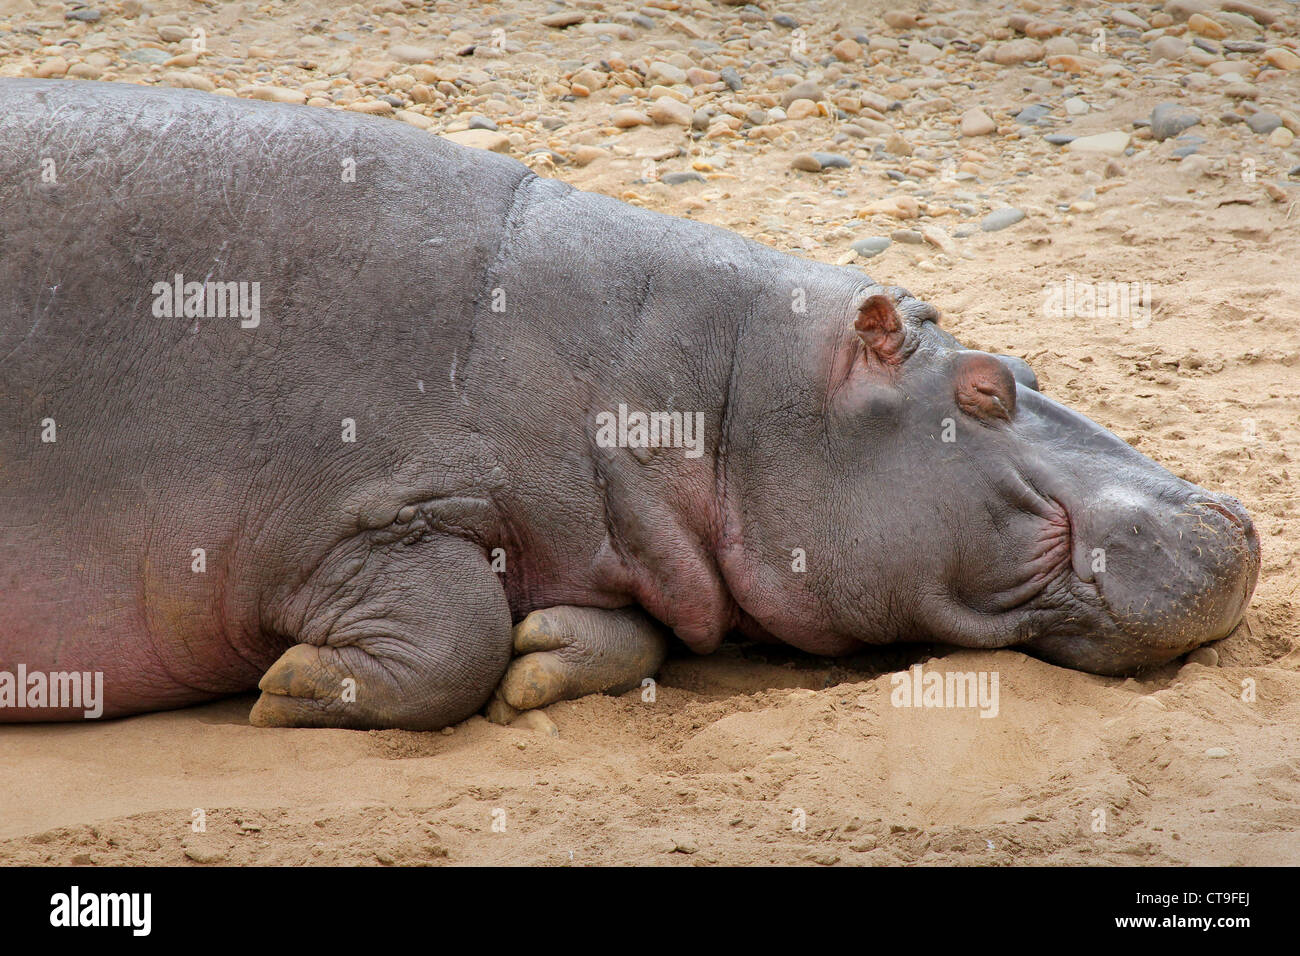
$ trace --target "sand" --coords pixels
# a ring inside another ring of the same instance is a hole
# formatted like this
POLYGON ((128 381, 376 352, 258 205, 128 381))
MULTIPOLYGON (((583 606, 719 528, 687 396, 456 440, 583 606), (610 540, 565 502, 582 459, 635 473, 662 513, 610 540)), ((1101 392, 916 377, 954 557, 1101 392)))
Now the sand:
MULTIPOLYGON (((1218 662, 1175 664, 1136 679, 1103 678, 1051 666, 1019 653, 900 646, 834 662, 773 648, 734 645, 707 659, 678 651, 661 672, 656 698, 596 696, 547 708, 559 736, 472 719, 443 733, 258 730, 246 723, 252 695, 181 711, 86 725, 0 726, 0 862, 11 864, 974 864, 1300 864, 1300 525, 1295 454, 1300 433, 1300 245, 1289 149, 1214 118, 1237 104, 1216 89, 1184 90, 1176 80, 1197 67, 1145 66, 1125 85, 1094 73, 1064 77, 1039 63, 1003 69, 959 59, 939 72, 950 80, 970 70, 976 89, 947 85, 949 125, 969 107, 983 106, 1001 131, 945 147, 981 170, 977 180, 931 186, 985 193, 977 214, 856 218, 867 202, 899 194, 871 159, 819 174, 790 168, 795 157, 835 142, 828 118, 801 119, 776 140, 709 140, 702 152, 728 154, 700 183, 641 182, 646 152, 686 140, 683 127, 647 126, 587 138, 611 148, 588 165, 529 160, 575 185, 724 226, 816 259, 848 262, 937 304, 945 326, 968 345, 1027 357, 1048 392, 1110 428, 1180 476, 1239 497, 1256 519, 1264 554, 1259 586, 1243 625, 1216 647, 1218 662), (1170 158, 1174 144, 1135 140, 1135 155, 1114 159, 1016 140, 1008 111, 1034 100, 1031 83, 1060 80, 1046 101, 1058 105, 1068 84, 1096 106, 1067 124, 1078 135, 1126 129, 1172 95, 1203 113, 1204 165, 1170 158), (919 662, 928 670, 997 673, 999 712, 891 706, 891 675, 919 662), (1068 278, 1149 283, 1156 303, 1151 321, 1042 314, 1045 289, 1068 278), (953 253, 900 241, 870 261, 853 261, 850 240, 928 224, 943 228, 953 253), (952 236, 1003 203, 1026 210, 1026 220, 1004 230, 952 236), (1239 176, 1241 157, 1256 158, 1259 181, 1239 176), (1262 187, 1278 181, 1280 202, 1262 187)), ((378 57, 394 41, 427 43, 463 69, 498 69, 501 60, 454 57, 452 27, 517 9, 537 17, 543 5, 500 3, 452 14, 396 8, 375 15, 389 33, 358 34, 353 58, 378 57)), ((868 23, 872 36, 920 36, 878 24, 883 5, 789 4, 778 7, 805 22, 810 47, 852 35, 847 23, 868 23)), ((606 101, 551 105, 567 119, 556 131, 529 125, 513 156, 546 142, 563 158, 614 108, 606 101)), ((294 33, 322 7, 277 3, 246 41, 291 54, 294 33)), ((29 75, 52 54, 0 34, 0 74, 29 75)), ((103 4, 111 51, 158 28, 103 4)), ((1258 78, 1258 107, 1296 107, 1297 75, 1258 78)), ((156 83, 165 68, 129 64, 113 53, 104 78, 156 83)), ((429 115, 434 128, 451 129, 484 104, 459 101, 429 115)), ((886 54, 876 85, 893 75, 936 78, 904 57, 886 54)), ((1037 14, 1067 24, 1082 45, 1092 12, 1086 3, 1071 15, 1037 14)), ((47 44, 79 26, 27 13, 47 44)), ((886 116, 911 136, 932 114, 891 110, 886 116)), ((568 53, 595 42, 531 24, 568 53)), ((252 83, 265 52, 226 69, 252 83)), ((1266 44, 1295 43, 1294 30, 1273 28, 1266 44)), ((691 43, 687 31, 659 28, 654 35, 691 43)), ((700 2, 695 8, 731 18, 735 9, 700 2)), ((623 57, 636 58, 640 40, 618 41, 623 57)), ((687 6, 672 15, 713 29, 687 6)), ((1149 21, 1160 4, 1130 5, 1149 21)), ((192 6, 156 2, 159 16, 192 6)), ((680 158, 652 172, 691 168, 680 158)), ((212 68, 218 86, 238 83, 212 68)))

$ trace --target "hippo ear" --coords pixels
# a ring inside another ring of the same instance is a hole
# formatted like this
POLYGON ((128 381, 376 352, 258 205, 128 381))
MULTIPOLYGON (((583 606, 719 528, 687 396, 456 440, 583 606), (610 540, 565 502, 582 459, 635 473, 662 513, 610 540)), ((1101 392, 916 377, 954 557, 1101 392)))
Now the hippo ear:
POLYGON ((883 363, 895 365, 901 362, 905 337, 903 323, 890 296, 885 294, 873 294, 861 304, 854 326, 868 354, 883 363))

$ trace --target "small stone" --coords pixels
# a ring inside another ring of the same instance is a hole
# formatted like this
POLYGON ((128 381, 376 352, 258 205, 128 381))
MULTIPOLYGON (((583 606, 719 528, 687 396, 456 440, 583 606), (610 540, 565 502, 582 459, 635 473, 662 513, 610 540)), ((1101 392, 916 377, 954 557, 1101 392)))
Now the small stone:
POLYGON ((814 101, 807 99, 799 99, 792 102, 786 110, 787 118, 791 120, 799 120, 818 115, 819 111, 818 105, 814 101))
POLYGON ((1038 125, 1038 122, 1050 114, 1050 107, 1043 104, 1035 104, 1026 107, 1016 114, 1016 122, 1025 125, 1038 125))
POLYGON ((869 237, 853 241, 851 247, 861 258, 871 258, 886 250, 892 243, 891 239, 884 237, 869 237))
POLYGON ((817 83, 810 81, 803 81, 790 88, 782 95, 780 105, 786 109, 796 100, 805 99, 816 101, 823 99, 824 94, 821 88, 817 83))
POLYGON ((1123 155, 1130 142, 1130 134, 1125 131, 1112 131, 1086 136, 1078 137, 1068 144, 1068 148, 1071 152, 1088 153, 1098 153, 1103 155, 1116 156, 1123 155))
POLYGON ((728 66, 723 68, 721 72, 721 79, 733 93, 743 89, 743 79, 733 67, 728 66))
POLYGON ((986 232, 998 231, 1004 229, 1021 221, 1026 217, 1023 210, 1011 207, 993 211, 983 218, 979 227, 986 232))
POLYGON ((887 25, 896 30, 903 31, 917 28, 919 24, 915 15, 909 12, 901 10, 887 10, 883 15, 883 19, 887 25))
POLYGON ((996 63, 1003 66, 1012 66, 1027 62, 1040 60, 1044 55, 1043 45, 1034 40, 1026 38, 1021 38, 1001 43, 995 50, 993 56, 996 63))
POLYGON ((576 148, 573 155, 573 160, 576 165, 585 167, 595 161, 609 155, 608 150, 599 147, 588 145, 581 145, 576 148))
POLYGON ((660 181, 669 186, 675 186, 690 182, 705 182, 707 181, 703 175, 695 171, 676 171, 663 174, 660 178, 660 181))
POLYGON ((1161 59, 1176 60, 1182 57, 1188 46, 1187 42, 1178 37, 1172 36, 1162 36, 1153 42, 1149 48, 1152 59, 1157 60, 1161 59))
POLYGON ((672 839, 673 849, 669 852, 683 853, 681 854, 691 855, 698 852, 698 845, 688 837, 684 835, 674 835, 672 839))
POLYGON ((1044 141, 1052 145, 1064 146, 1068 145, 1078 138, 1072 134, 1062 133, 1050 133, 1043 136, 1044 141))
POLYGON ((838 59, 844 62, 854 62, 862 58, 862 46, 852 39, 845 39, 834 45, 831 49, 831 53, 838 59))
POLYGON ((822 169, 835 168, 851 168, 852 164, 849 158, 835 153, 821 152, 815 151, 810 155, 820 163, 822 169))
POLYGON ((1213 747, 1206 749, 1205 756, 1214 759, 1225 758, 1229 756, 1229 752, 1226 748, 1220 747, 1213 747))
POLYGON ((1254 132, 1261 135, 1270 133, 1283 125, 1280 117, 1273 113, 1265 111, 1259 111, 1248 116, 1245 120, 1246 125, 1254 132))
POLYGON ((64 76, 68 72, 69 66, 68 62, 63 56, 54 56, 42 61, 37 67, 34 75, 38 78, 56 78, 64 76))
POLYGON ((499 125, 487 117, 475 114, 468 119, 469 129, 480 129, 492 131, 499 131, 499 125))
POLYGON ((1186 659, 1186 663, 1191 664, 1195 664, 1207 667, 1218 667, 1219 655, 1215 648, 1207 646, 1203 646, 1196 649, 1187 655, 1186 659))
POLYGON ((631 109, 618 109, 611 114, 611 123, 616 127, 625 129, 643 125, 651 125, 652 121, 645 113, 631 109))
POLYGON ((1198 13, 1189 17, 1187 25, 1189 30, 1200 35, 1214 39, 1222 39, 1229 35, 1228 29, 1216 21, 1205 15, 1198 13))
POLYGON ((662 61, 655 61, 650 64, 647 73, 647 79, 654 81, 659 81, 669 85, 683 84, 687 82, 687 76, 686 71, 670 63, 662 61))
POLYGON ((786 14, 778 14, 772 17, 772 22, 779 26, 792 30, 798 28, 799 24, 795 18, 786 14))
POLYGON ((792 168, 803 171, 818 173, 822 171, 822 165, 818 159, 811 153, 805 153, 795 156, 791 163, 792 168))
POLYGON ((94 23, 101 19, 101 12, 92 8, 85 8, 73 11, 65 15, 65 19, 94 23))
POLYGON ((584 22, 586 14, 580 11, 570 10, 544 16, 538 21, 541 25, 557 29, 561 29, 584 22))
POLYGON ((1074 116, 1084 115, 1090 111, 1090 107, 1088 103, 1080 97, 1076 96, 1070 98, 1065 101, 1064 105, 1068 114, 1074 116))
POLYGON ((1048 57, 1061 56, 1076 56, 1079 52, 1078 44, 1072 38, 1061 36, 1047 39, 1043 45, 1044 56, 1048 57))
POLYGON ((295 90, 269 85, 250 85, 241 87, 237 91, 237 96, 279 103, 298 104, 304 104, 307 99, 306 94, 299 90, 295 90))
POLYGON ((507 152, 510 144, 508 136, 503 133, 479 129, 469 129, 444 134, 444 138, 461 145, 496 152, 507 152))
POLYGON ((178 42, 190 37, 190 31, 182 26, 168 24, 159 27, 157 32, 160 39, 165 42, 178 42))
POLYGON ((1274 48, 1267 51, 1264 56, 1265 60, 1271 65, 1280 70, 1289 71, 1300 69, 1300 56, 1290 50, 1283 48, 1274 48))
POLYGON ((908 244, 919 245, 924 244, 925 239, 920 231, 904 229, 892 231, 890 238, 894 241, 908 244))
POLYGON ((408 44, 395 44, 389 48, 389 55, 398 62, 411 64, 437 60, 439 55, 435 49, 408 44))
POLYGON ((1295 135, 1288 129, 1284 126, 1279 126, 1270 133, 1268 141, 1273 146, 1285 149, 1292 145, 1295 135))
POLYGON ((204 864, 221 862, 226 858, 228 851, 222 848, 199 846, 187 846, 183 851, 185 857, 197 863, 204 864))
POLYGON ((690 106, 670 96, 661 96, 646 110, 647 114, 652 121, 661 125, 677 125, 690 127, 694 114, 690 106))
POLYGON ((931 44, 922 41, 918 41, 909 45, 907 51, 908 56, 912 59, 922 64, 931 63, 942 55, 942 51, 931 44))
POLYGON ((960 132, 963 137, 974 137, 987 135, 996 132, 996 124, 984 111, 976 107, 966 110, 962 115, 960 121, 960 132))
POLYGON ((1168 102, 1159 104, 1153 109, 1150 120, 1150 128, 1153 139, 1160 142, 1180 134, 1183 130, 1200 123, 1200 118, 1196 113, 1178 103, 1168 102))

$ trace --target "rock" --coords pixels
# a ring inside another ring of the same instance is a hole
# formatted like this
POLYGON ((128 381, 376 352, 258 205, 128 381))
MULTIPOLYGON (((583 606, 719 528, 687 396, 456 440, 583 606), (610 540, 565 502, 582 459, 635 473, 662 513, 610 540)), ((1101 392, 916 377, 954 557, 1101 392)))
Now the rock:
POLYGON ((885 237, 869 237, 853 241, 851 247, 861 258, 871 258, 882 252, 892 244, 892 240, 885 237))
POLYGON ((803 171, 818 173, 822 171, 822 165, 818 159, 811 153, 805 153, 795 156, 791 163, 792 168, 803 171))
POLYGON ((1122 25, 1131 27, 1144 32, 1151 27, 1145 20, 1129 11, 1121 9, 1111 10, 1111 18, 1116 22, 1122 25))
POLYGON ((1219 759, 1229 757, 1229 752, 1226 748, 1220 747, 1213 747, 1206 749, 1205 756, 1214 759, 1219 759))
POLYGON ((34 75, 38 78, 55 78, 62 77, 68 72, 69 66, 68 62, 63 56, 53 56, 42 61, 36 68, 34 75))
POLYGON ((834 45, 831 49, 831 53, 839 60, 845 62, 855 62, 861 59, 862 55, 862 46, 852 39, 845 39, 834 45))
POLYGON ((1017 122, 1023 125, 1037 125, 1042 119, 1050 114, 1050 107, 1043 104, 1034 104, 1024 108, 1017 114, 1015 118, 1017 122))
POLYGON ((1300 69, 1300 56, 1290 50, 1283 48, 1268 49, 1264 56, 1265 60, 1271 65, 1280 70, 1291 71, 1300 69))
POLYGON ((814 101, 807 99, 799 99, 792 102, 786 111, 788 120, 798 120, 807 118, 818 115, 819 111, 818 105, 814 101))
POLYGON ((959 123, 961 135, 965 137, 974 137, 987 135, 996 132, 996 124, 984 111, 976 106, 965 111, 962 115, 959 123))
POLYGON ((1196 13, 1189 17, 1187 24, 1189 30, 1200 35, 1214 39, 1222 39, 1229 35, 1228 29, 1218 22, 1200 13, 1196 13))
POLYGON ((1165 59, 1174 60, 1181 58, 1186 51, 1188 46, 1187 42, 1178 37, 1172 36, 1162 36, 1154 41, 1149 48, 1150 55, 1153 60, 1165 59))
POLYGON ((505 153, 509 148, 509 139, 506 134, 487 130, 474 129, 460 131, 443 134, 445 138, 461 145, 491 151, 505 153))
POLYGON ((556 13, 541 17, 538 22, 544 26, 557 29, 561 29, 581 23, 586 19, 586 14, 576 10, 569 10, 556 13))
POLYGON ((981 220, 980 227, 985 232, 999 231, 1017 223, 1026 218, 1023 210, 1012 207, 992 211, 981 220))
POLYGON ((190 37, 190 31, 184 27, 177 25, 167 24, 159 27, 157 32, 160 39, 165 42, 179 42, 190 37))
POLYGON ((552 720, 542 710, 527 710, 511 721, 510 727, 541 733, 554 737, 559 737, 559 730, 552 720))
POLYGON ((1178 135, 1184 130, 1200 123, 1199 115, 1177 102, 1166 102, 1157 105, 1153 110, 1150 119, 1150 129, 1153 139, 1159 142, 1178 135))
POLYGON ((216 88, 214 82, 203 75, 179 71, 168 71, 160 78, 163 84, 171 87, 195 89, 207 92, 214 92, 216 88))
POLYGON ((705 182, 707 181, 703 175, 698 172, 692 171, 678 171, 666 173, 660 177, 660 181, 667 185, 671 186, 680 185, 689 182, 705 182))
POLYGON ((890 237, 892 241, 918 245, 924 244, 925 239, 920 231, 903 229, 893 231, 890 237))
POLYGON ((838 154, 825 152, 815 152, 810 155, 820 163, 822 169, 835 168, 851 168, 852 164, 849 158, 838 154))
POLYGON ((1074 40, 1068 37, 1052 37, 1044 42, 1043 47, 1044 55, 1049 57, 1054 56, 1073 56, 1079 53, 1078 45, 1074 40))
POLYGON ((436 60, 439 55, 437 51, 431 48, 407 44, 395 44, 389 48, 389 55, 398 62, 410 64, 436 60))
POLYGON ((248 85, 238 88, 237 96, 279 103, 298 104, 304 104, 308 98, 302 91, 268 85, 248 85))
POLYGON ((185 857, 199 864, 218 863, 224 860, 228 853, 227 849, 214 846, 195 846, 185 846, 183 852, 185 857))
POLYGON ((915 29, 919 26, 916 16, 909 12, 901 10, 887 10, 883 15, 884 22, 893 29, 901 31, 915 29))
POLYGON ((922 64, 931 63, 942 55, 942 51, 931 44, 921 41, 912 43, 908 46, 907 53, 910 58, 922 64))
POLYGON ((1279 126, 1270 133, 1268 141, 1273 146, 1284 149, 1290 147, 1294 141, 1295 135, 1288 129, 1284 126, 1279 126))
POLYGON ((1080 56, 1066 55, 1049 56, 1045 61, 1049 69, 1060 72, 1064 72, 1076 75, 1095 72, 1101 64, 1096 60, 1080 56))
POLYGON ((503 726, 508 725, 522 713, 514 708, 495 692, 484 711, 485 718, 491 723, 503 726))
POLYGON ((690 127, 693 117, 693 111, 689 105, 669 96, 660 96, 646 111, 648 116, 654 123, 662 125, 678 125, 690 127))
POLYGON ((64 19, 74 20, 91 23, 99 21, 102 15, 98 10, 91 8, 83 8, 67 13, 64 19))
POLYGON ((1063 146, 1068 145, 1079 137, 1070 134, 1064 133, 1048 133, 1043 136, 1044 141, 1052 145, 1063 146))
POLYGON ((733 93, 743 89, 743 80, 737 71, 732 67, 728 66, 723 68, 721 72, 721 79, 733 93))
POLYGON ((1065 101, 1064 105, 1068 114, 1072 116, 1084 115, 1090 111, 1090 105, 1080 97, 1076 96, 1070 98, 1065 101))
POLYGON ((911 219, 919 216, 919 202, 910 196, 897 196, 876 200, 868 204, 857 213, 858 218, 865 218, 875 215, 885 215, 900 219, 911 219))
POLYGON ((1191 664, 1196 664, 1207 667, 1218 667, 1219 656, 1215 648, 1207 646, 1203 646, 1196 649, 1186 656, 1186 663, 1191 664))
POLYGON ((652 121, 645 113, 631 109, 618 109, 611 114, 611 123, 616 127, 624 129, 642 125, 651 125, 652 121))
POLYGON ((670 63, 662 61, 655 61, 650 64, 647 73, 647 80, 660 81, 668 85, 684 84, 688 81, 686 71, 670 63))
POLYGON ((1043 45, 1027 37, 1000 43, 995 50, 993 56, 994 62, 1003 66, 1012 66, 1027 62, 1041 60, 1044 54, 1043 45))
POLYGON ((1081 153, 1094 153, 1111 156, 1121 156, 1130 143, 1130 134, 1125 131, 1112 131, 1079 137, 1070 142, 1067 148, 1072 152, 1081 153))
POLYGON ((806 99, 819 102, 824 96, 823 90, 817 83, 810 81, 802 81, 787 90, 781 97, 780 105, 784 108, 788 108, 796 99, 806 99))
MULTIPOLYGON (((434 127, 434 121, 428 117, 411 110, 401 109, 397 109, 394 113, 395 118, 421 129, 430 130, 434 127)), ((307 102, 311 105, 311 99, 307 102)))
POLYGON ((500 126, 489 118, 476 114, 469 118, 468 123, 470 129, 482 129, 492 131, 498 131, 500 126))
POLYGON ((1252 114, 1245 119, 1246 124, 1255 134, 1268 134, 1282 125, 1282 119, 1275 114, 1267 111, 1259 111, 1252 114))
POLYGON ((596 146, 586 145, 581 145, 576 148, 573 155, 573 160, 576 165, 584 167, 597 160, 605 157, 609 155, 609 151, 596 146))

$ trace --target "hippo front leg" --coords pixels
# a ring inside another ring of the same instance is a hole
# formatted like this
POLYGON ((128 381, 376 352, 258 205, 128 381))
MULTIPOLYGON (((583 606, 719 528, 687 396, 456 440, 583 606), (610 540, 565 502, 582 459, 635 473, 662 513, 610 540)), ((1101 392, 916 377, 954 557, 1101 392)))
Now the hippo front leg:
POLYGON ((277 630, 291 632, 298 640, 270 668, 259 683, 262 694, 250 713, 250 723, 266 727, 337 727, 361 729, 394 728, 432 731, 477 713, 499 681, 510 656, 510 614, 504 591, 480 547, 458 538, 436 536, 408 545, 384 545, 360 539, 331 557, 281 612, 277 630))
POLYGON ((658 671, 668 650, 667 634, 661 625, 638 608, 606 609, 570 606, 558 606, 532 612, 513 629, 513 646, 516 656, 509 666, 488 710, 489 718, 504 724, 521 711, 545 706, 555 702, 601 692, 620 693, 633 688, 658 671))

